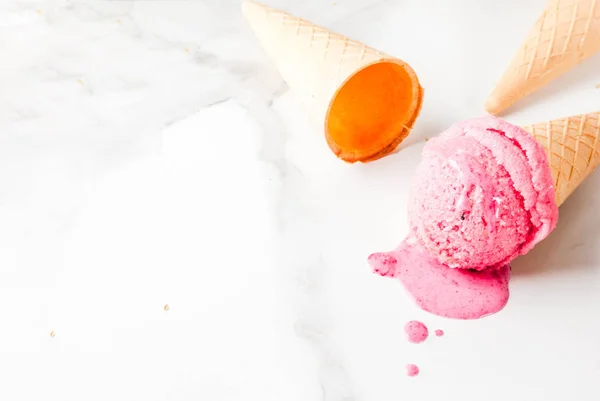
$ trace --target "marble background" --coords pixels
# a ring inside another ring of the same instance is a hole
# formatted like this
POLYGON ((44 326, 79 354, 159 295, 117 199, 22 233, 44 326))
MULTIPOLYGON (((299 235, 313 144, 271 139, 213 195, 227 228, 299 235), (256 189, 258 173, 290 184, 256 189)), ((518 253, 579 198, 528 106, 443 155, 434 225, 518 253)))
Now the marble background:
MULTIPOLYGON (((321 24, 406 60, 415 68, 426 90, 425 106, 414 130, 395 154, 369 165, 347 165, 335 159, 258 44, 241 15, 239 0, 147 1, 65 0, 7 0, 0 2, 0 394, 2 400, 239 400, 316 401, 460 400, 597 401, 600 397, 600 235, 600 175, 594 174, 562 208, 559 228, 545 241, 515 264, 509 306, 498 315, 471 322, 450 321, 425 314, 408 301, 397 283, 371 275, 364 261, 369 253, 393 248, 405 236, 407 188, 424 142, 457 120, 483 114, 483 102, 546 1, 542 0, 305 0, 268 0, 269 4, 321 24), (448 333, 418 346, 406 343, 401 327, 412 318, 448 333), (405 363, 419 364, 421 375, 415 379, 404 376, 405 363)), ((514 123, 531 123, 555 117, 600 110, 600 57, 594 57, 523 103, 507 118, 514 123)))

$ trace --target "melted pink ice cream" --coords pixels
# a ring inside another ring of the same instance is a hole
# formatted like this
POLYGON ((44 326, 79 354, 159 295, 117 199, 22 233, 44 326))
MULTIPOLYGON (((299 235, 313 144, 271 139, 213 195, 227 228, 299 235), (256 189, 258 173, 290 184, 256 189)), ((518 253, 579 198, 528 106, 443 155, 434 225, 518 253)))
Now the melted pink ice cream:
POLYGON ((369 262, 375 273, 385 277, 397 278, 421 309, 439 316, 458 319, 475 319, 500 311, 506 304, 509 297, 508 283, 510 274, 510 269, 507 265, 500 268, 481 271, 476 271, 461 269, 452 269, 440 263, 421 247, 416 245, 415 240, 408 240, 401 243, 397 249, 391 252, 374 254, 369 257, 369 262))
POLYGON ((436 329, 435 331, 435 335, 438 337, 440 337, 444 336, 444 331, 440 329, 436 329))
POLYGON ((416 321, 409 321, 404 328, 406 334, 409 342, 414 343, 420 343, 426 340, 429 333, 427 328, 422 322, 416 321))
POLYGON ((370 255, 369 261, 374 271, 381 275, 399 279, 421 308, 437 315, 460 319, 476 319, 502 310, 508 299, 509 262, 518 256, 526 253, 547 236, 556 226, 558 213, 549 165, 545 151, 532 136, 520 128, 494 117, 489 116, 458 123, 426 144, 412 189, 409 210, 411 233, 395 251, 370 255))
POLYGON ((416 365, 412 364, 407 364, 406 367, 406 372, 408 376, 413 377, 418 375, 420 371, 419 372, 419 368, 416 365))

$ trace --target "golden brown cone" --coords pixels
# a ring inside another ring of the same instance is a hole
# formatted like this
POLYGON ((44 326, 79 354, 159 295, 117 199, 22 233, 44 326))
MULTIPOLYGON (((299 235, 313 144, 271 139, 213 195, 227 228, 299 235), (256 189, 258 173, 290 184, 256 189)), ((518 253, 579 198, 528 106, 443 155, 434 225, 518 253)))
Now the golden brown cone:
POLYGON ((522 127, 533 135, 546 151, 548 156, 556 191, 556 202, 560 206, 568 197, 600 163, 600 112, 580 115, 522 127))
POLYGON ((535 24, 529 35, 513 59, 510 65, 487 100, 485 106, 487 111, 493 114, 500 113, 519 100, 544 86, 584 60, 600 51, 600 0, 551 0, 535 24))
POLYGON ((339 157, 347 162, 368 161, 376 159, 392 152, 409 133, 420 111, 422 103, 422 89, 416 75, 410 66, 404 62, 360 43, 299 18, 252 1, 244 1, 243 12, 268 55, 270 56, 291 90, 304 105, 320 126, 324 127, 327 141, 333 152, 339 157), (356 150, 344 148, 329 132, 330 117, 334 100, 349 80, 365 69, 376 65, 390 63, 402 69, 408 78, 405 90, 410 98, 409 105, 404 113, 397 113, 395 125, 400 127, 394 135, 366 150, 356 150))

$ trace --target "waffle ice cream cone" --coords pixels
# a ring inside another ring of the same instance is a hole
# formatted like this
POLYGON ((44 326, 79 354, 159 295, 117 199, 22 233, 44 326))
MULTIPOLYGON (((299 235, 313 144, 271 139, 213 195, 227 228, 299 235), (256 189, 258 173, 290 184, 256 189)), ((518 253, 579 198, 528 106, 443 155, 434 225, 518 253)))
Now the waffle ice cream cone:
POLYGON ((487 111, 493 114, 500 113, 517 101, 537 90, 600 50, 600 0, 550 0, 546 8, 535 24, 528 37, 521 47, 485 104, 487 111))
POLYGON ((556 202, 560 206, 568 197, 600 163, 600 112, 592 113, 555 120, 523 127, 527 132, 531 133, 547 152, 556 191, 556 202))
POLYGON ((243 5, 243 12, 265 50, 272 59, 291 90, 304 105, 320 126, 324 127, 327 143, 336 155, 347 162, 368 161, 384 156, 394 150, 410 131, 420 111, 423 92, 415 72, 407 63, 360 43, 299 18, 252 1, 245 1, 243 5))

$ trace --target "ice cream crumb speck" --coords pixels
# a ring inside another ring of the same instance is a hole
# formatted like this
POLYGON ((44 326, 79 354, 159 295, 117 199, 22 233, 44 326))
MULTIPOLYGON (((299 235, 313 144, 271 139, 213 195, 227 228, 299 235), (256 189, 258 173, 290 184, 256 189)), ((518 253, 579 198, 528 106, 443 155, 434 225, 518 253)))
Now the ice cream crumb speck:
POLYGON ((164 310, 167 311, 169 310, 169 305, 167 304, 164 305, 164 310))
POLYGON ((55 333, 56 332, 52 331, 48 334, 50 334, 50 337, 55 337, 55 333))

